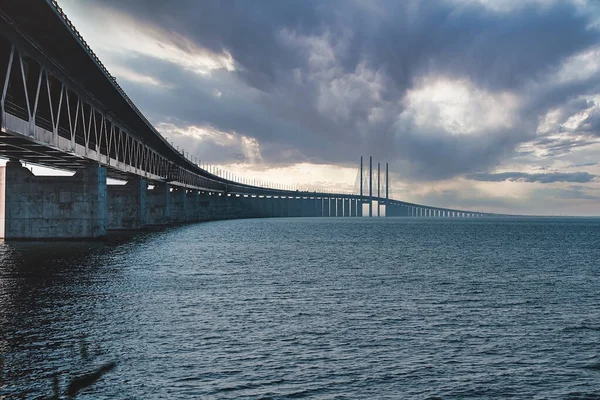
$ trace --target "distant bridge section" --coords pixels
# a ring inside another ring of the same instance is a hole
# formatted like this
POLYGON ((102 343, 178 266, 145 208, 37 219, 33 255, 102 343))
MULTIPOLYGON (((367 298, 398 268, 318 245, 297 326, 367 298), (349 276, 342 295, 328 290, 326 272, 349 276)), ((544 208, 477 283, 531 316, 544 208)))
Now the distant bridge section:
POLYGON ((177 150, 150 124, 79 34, 54 0, 20 0, 0 2, 0 156, 10 160, 0 171, 0 238, 12 239, 88 238, 104 236, 108 229, 139 229, 153 225, 227 218, 300 216, 363 216, 363 204, 385 206, 387 216, 472 217, 488 214, 423 206, 360 193, 356 195, 293 191, 258 186, 223 178, 209 172, 177 150), (21 165, 21 161, 76 172, 73 177, 37 177, 21 165), (127 185, 106 185, 107 177, 128 181, 127 185))

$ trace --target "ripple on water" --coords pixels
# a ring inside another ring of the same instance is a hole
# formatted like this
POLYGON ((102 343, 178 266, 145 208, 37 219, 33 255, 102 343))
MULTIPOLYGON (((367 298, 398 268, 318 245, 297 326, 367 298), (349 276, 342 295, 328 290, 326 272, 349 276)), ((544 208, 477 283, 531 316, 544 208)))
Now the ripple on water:
POLYGON ((2 244, 0 248, 0 396, 33 398, 52 394, 52 378, 56 373, 63 388, 73 374, 114 359, 118 366, 81 395, 97 398, 379 398, 453 399, 474 398, 543 398, 600 399, 600 326, 597 322, 600 248, 600 219, 461 220, 407 219, 296 219, 226 221, 183 226, 102 243, 2 244), (88 359, 81 359, 81 343, 86 342, 88 359))

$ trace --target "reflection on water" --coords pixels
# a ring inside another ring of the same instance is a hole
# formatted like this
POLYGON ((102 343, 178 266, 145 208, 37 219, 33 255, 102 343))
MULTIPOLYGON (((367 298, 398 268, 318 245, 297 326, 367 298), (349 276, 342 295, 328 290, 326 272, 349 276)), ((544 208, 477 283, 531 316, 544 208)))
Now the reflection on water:
POLYGON ((84 398, 284 398, 293 397, 408 398, 536 398, 594 398, 600 389, 598 346, 600 331, 597 315, 600 298, 600 221, 594 219, 496 220, 296 219, 222 221, 184 226, 100 242, 8 243, 0 244, 0 397, 38 398, 52 395, 58 386, 63 397, 69 387, 84 398))

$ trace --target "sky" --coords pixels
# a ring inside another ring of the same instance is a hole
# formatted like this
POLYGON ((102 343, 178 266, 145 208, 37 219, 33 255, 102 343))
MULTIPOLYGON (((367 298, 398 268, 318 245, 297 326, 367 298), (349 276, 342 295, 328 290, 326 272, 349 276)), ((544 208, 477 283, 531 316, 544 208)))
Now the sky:
POLYGON ((396 199, 430 205, 493 212, 560 215, 600 215, 600 2, 592 0, 442 0, 431 1, 359 0, 239 0, 59 0, 60 5, 101 60, 160 133, 194 157, 250 179, 258 179, 316 189, 352 191, 357 187, 359 156, 373 156, 374 162, 389 163, 391 195, 396 199))

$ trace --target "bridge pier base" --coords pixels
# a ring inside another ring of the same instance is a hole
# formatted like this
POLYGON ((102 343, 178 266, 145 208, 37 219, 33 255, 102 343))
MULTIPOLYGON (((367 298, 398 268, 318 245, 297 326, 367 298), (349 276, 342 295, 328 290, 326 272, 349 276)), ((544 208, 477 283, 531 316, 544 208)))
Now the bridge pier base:
POLYGON ((186 211, 188 206, 187 201, 187 190, 184 188, 174 188, 170 193, 170 201, 171 209, 170 218, 171 222, 176 223, 182 223, 186 221, 186 211))
POLYGON ((0 237, 7 240, 66 239, 81 239, 102 237, 106 234, 106 168, 95 165, 91 165, 78 171, 71 177, 59 176, 36 176, 17 161, 8 161, 5 167, 0 167, 0 237))
POLYGON ((107 185, 107 230, 136 230, 144 228, 146 224, 147 186, 147 180, 139 178, 130 180, 124 185, 107 185))
POLYGON ((161 185, 157 185, 152 189, 147 191, 147 210, 146 223, 149 225, 165 225, 171 223, 171 198, 170 185, 166 184, 161 185))

